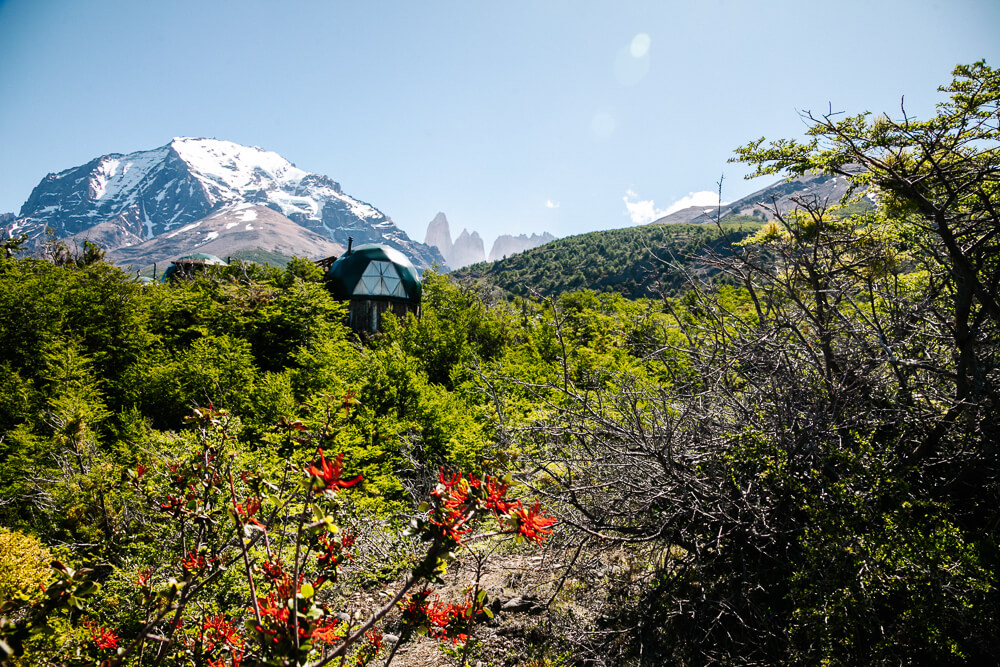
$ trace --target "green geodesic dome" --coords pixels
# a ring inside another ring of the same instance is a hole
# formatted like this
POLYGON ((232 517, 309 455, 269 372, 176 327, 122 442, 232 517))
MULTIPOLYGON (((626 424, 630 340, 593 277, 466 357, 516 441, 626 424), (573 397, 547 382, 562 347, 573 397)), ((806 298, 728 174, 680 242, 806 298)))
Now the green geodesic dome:
POLYGON ((407 257, 394 248, 380 244, 364 244, 354 248, 336 260, 327 273, 327 284, 336 299, 342 300, 363 299, 378 299, 419 304, 422 292, 419 274, 407 257))

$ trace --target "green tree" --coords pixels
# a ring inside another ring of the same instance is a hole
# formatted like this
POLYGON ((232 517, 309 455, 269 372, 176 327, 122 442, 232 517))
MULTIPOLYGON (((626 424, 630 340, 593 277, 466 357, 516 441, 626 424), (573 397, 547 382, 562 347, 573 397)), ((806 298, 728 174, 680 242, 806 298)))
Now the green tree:
MULTIPOLYGON (((608 640, 594 649, 624 662, 703 664, 710 662, 835 664, 925 662, 939 664, 996 662, 1000 652, 993 628, 1000 611, 996 581, 1000 497, 997 300, 1000 181, 1000 78, 982 63, 957 68, 945 102, 931 120, 811 117, 813 141, 755 142, 737 153, 764 173, 802 174, 816 169, 847 177, 879 202, 870 212, 800 197, 751 237, 712 261, 741 288, 735 290, 693 281, 686 297, 664 302, 686 343, 670 356, 650 345, 649 361, 662 360, 666 383, 653 386, 632 370, 602 369, 603 383, 572 376, 548 388, 548 410, 504 434, 530 453, 541 473, 536 483, 583 534, 619 542, 637 554, 646 578, 624 580, 603 611, 608 640), (678 353, 686 363, 671 366, 678 353)), ((570 312, 561 321, 564 342, 580 321, 570 312)))
POLYGON ((996 376, 997 329, 1000 324, 998 268, 1000 261, 1000 209, 997 204, 1000 184, 1000 73, 981 62, 955 68, 953 83, 939 89, 950 97, 939 105, 937 115, 925 122, 904 115, 899 120, 867 113, 851 117, 806 114, 811 142, 781 140, 765 146, 763 138, 737 150, 739 160, 757 166, 753 176, 780 173, 800 175, 817 170, 845 177, 856 187, 870 189, 892 224, 912 226, 922 252, 919 262, 933 270, 929 296, 949 302, 948 312, 932 313, 942 334, 953 340, 956 353, 954 368, 956 409, 959 413, 986 400, 995 411, 997 396, 996 376))

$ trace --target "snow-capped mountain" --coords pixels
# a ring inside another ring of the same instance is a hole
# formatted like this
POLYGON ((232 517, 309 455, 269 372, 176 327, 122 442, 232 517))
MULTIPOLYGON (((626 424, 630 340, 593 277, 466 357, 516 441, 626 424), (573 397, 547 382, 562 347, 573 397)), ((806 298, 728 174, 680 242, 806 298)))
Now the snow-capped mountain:
MULTIPOLYGON (((14 221, 2 227, 4 236, 28 234, 30 247, 44 240, 46 229, 52 228, 57 238, 91 238, 110 251, 109 257, 136 263, 162 261, 181 245, 188 250, 213 241, 224 246, 225 235, 247 231, 246 226, 229 224, 249 215, 250 207, 271 209, 277 216, 260 216, 271 224, 283 217, 317 236, 345 246, 349 236, 357 243, 380 242, 398 248, 420 268, 444 262, 437 250, 411 240, 391 219, 371 205, 343 193, 339 184, 326 176, 303 171, 276 153, 223 140, 196 138, 176 138, 164 147, 124 155, 110 153, 86 164, 46 176, 33 191, 14 221), (197 224, 207 219, 226 220, 225 224, 197 224), (142 245, 141 257, 134 256, 142 245)), ((330 245, 310 251, 310 247, 298 248, 296 253, 314 257, 329 253, 330 245)))

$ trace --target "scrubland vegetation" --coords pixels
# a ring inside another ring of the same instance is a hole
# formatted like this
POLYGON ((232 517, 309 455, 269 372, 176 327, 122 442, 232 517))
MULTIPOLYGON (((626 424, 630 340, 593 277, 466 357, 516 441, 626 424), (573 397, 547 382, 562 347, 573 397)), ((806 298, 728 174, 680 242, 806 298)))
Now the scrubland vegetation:
POLYGON ((691 262, 676 261, 661 297, 630 300, 618 293, 553 289, 525 298, 489 285, 428 273, 420 319, 389 320, 381 334, 360 342, 342 323, 344 313, 310 263, 297 259, 281 270, 242 264, 173 285, 141 284, 91 254, 52 253, 53 260, 19 258, 11 241, 0 264, 0 582, 3 649, 10 664, 407 664, 421 646, 440 644, 440 664, 545 665, 861 664, 988 664, 997 662, 1000 396, 1000 75, 980 63, 958 68, 934 119, 811 116, 808 140, 749 143, 736 154, 763 174, 835 173, 850 178, 874 209, 806 199, 755 230, 721 227, 691 262))

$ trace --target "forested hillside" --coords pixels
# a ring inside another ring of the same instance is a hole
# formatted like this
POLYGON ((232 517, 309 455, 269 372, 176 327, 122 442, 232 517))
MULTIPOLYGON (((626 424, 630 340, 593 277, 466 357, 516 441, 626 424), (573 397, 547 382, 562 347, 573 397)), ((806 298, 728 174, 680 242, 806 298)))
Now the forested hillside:
POLYGON ((657 224, 591 233, 560 239, 495 262, 472 265, 453 273, 457 278, 480 280, 520 296, 540 295, 551 296, 575 290, 590 289, 600 292, 614 292, 633 299, 675 295, 693 278, 702 278, 719 273, 711 260, 716 253, 728 254, 730 245, 741 240, 762 224, 749 215, 724 219, 723 225, 657 224))
MULTIPOLYGON (((809 116, 809 140, 754 141, 736 152, 758 174, 836 173, 872 193, 876 208, 799 198, 796 209, 725 238, 680 227, 592 235, 585 246, 566 239, 541 296, 524 298, 487 283, 426 273, 421 317, 389 318, 381 334, 361 340, 343 325, 344 305, 332 300, 313 264, 297 258, 281 270, 240 263, 173 284, 141 284, 106 263, 91 245, 80 255, 54 246, 46 259, 19 258, 16 241, 6 241, 0 267, 0 649, 13 665, 413 665, 996 664, 1000 659, 1000 533, 1000 74, 981 63, 956 69, 935 118, 925 121, 868 116, 809 116), (606 250, 598 238, 627 238, 661 258, 687 246, 685 278, 653 299, 571 288, 558 275, 578 271, 587 286, 586 258, 605 253, 608 265, 625 272, 626 241, 606 250)), ((540 259, 524 265, 523 282, 542 279, 540 259)))

